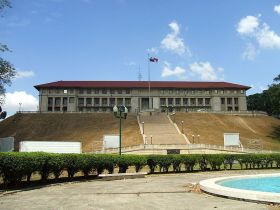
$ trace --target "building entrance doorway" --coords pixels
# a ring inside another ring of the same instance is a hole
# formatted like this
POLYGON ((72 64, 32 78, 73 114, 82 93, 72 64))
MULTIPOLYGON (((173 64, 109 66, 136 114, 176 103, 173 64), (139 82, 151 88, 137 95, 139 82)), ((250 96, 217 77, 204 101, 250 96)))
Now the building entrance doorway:
POLYGON ((142 98, 141 101, 141 109, 144 110, 148 110, 149 108, 149 98, 142 98))

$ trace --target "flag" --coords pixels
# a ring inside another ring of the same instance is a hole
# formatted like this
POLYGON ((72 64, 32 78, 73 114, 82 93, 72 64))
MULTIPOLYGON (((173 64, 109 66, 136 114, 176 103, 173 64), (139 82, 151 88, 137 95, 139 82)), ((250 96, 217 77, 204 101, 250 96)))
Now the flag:
POLYGON ((158 58, 154 57, 150 57, 149 60, 151 62, 158 62, 160 60, 158 58))

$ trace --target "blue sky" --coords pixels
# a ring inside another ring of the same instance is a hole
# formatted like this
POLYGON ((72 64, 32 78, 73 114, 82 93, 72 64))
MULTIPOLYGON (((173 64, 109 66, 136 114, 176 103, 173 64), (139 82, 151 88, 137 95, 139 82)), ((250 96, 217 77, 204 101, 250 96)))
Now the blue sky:
POLYGON ((12 111, 18 108, 19 100, 25 110, 36 109, 38 91, 32 87, 35 85, 60 80, 138 80, 139 65, 143 80, 147 80, 147 53, 159 58, 159 63, 151 63, 151 80, 157 80, 218 81, 222 80, 252 86, 248 94, 262 91, 279 72, 280 64, 280 0, 229 0, 225 1, 217 0, 206 1, 198 0, 194 1, 176 0, 171 1, 157 0, 144 1, 127 0, 11 0, 13 9, 6 9, 0 21, 0 42, 8 45, 13 52, 1 54, 13 64, 19 73, 12 86, 7 88, 7 94, 6 107, 12 111))

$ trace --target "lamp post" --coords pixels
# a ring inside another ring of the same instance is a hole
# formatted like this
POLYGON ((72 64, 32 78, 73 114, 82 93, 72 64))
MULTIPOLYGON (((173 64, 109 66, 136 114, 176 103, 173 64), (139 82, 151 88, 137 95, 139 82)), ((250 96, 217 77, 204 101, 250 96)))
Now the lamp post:
POLYGON ((119 118, 119 155, 121 155, 121 148, 122 132, 122 119, 126 119, 128 111, 128 109, 123 105, 122 105, 118 107, 115 105, 113 108, 113 112, 115 117, 118 118, 119 118))
POLYGON ((20 101, 19 106, 19 112, 21 112, 21 108, 22 104, 20 101))
POLYGON ((200 135, 197 135, 198 139, 198 145, 200 140, 200 135))
POLYGON ((184 121, 181 121, 181 131, 183 135, 184 133, 184 126, 183 128, 184 124, 184 121))
POLYGON ((142 122, 142 131, 143 133, 141 134, 144 134, 144 122, 142 122))

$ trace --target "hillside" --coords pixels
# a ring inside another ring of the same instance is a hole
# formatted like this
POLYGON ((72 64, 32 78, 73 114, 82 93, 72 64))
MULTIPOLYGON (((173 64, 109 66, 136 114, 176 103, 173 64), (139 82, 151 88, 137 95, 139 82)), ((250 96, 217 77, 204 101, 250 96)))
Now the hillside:
MULTIPOLYGON (((102 148, 103 135, 108 134, 118 134, 119 130, 119 121, 114 117, 112 113, 85 113, 51 114, 37 114, 17 114, 10 117, 0 123, 0 137, 6 137, 13 136, 15 137, 16 149, 18 149, 18 142, 22 140, 62 140, 67 141, 71 140, 82 141, 83 152, 90 152, 97 149, 98 150, 102 148)), ((127 119, 123 121, 123 140, 122 142, 123 146, 143 144, 143 143, 136 117, 135 115, 128 115, 127 119)))
POLYGON ((250 143, 251 139, 256 139, 260 140, 263 149, 274 150, 280 150, 280 120, 272 117, 266 116, 237 116, 217 114, 201 113, 176 113, 175 121, 181 130, 181 122, 184 121, 184 132, 192 143, 192 135, 195 135, 195 143, 198 143, 197 135, 200 134, 199 143, 208 144, 223 145, 223 133, 228 133, 235 132, 240 133, 241 144, 242 143, 244 147, 253 147, 250 143))

